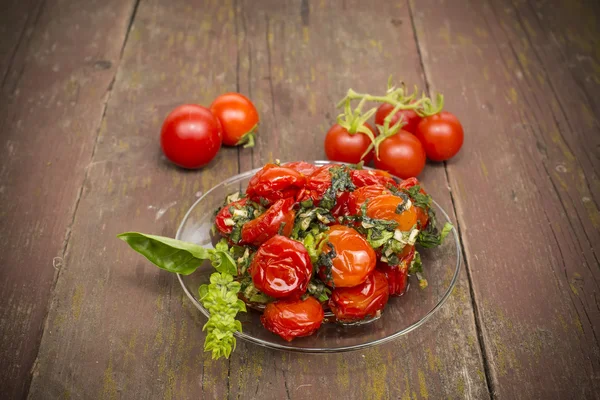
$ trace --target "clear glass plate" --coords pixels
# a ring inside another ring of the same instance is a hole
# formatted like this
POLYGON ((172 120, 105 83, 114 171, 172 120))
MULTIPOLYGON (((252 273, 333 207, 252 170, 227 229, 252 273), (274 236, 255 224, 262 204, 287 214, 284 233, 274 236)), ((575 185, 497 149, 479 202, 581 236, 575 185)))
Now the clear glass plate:
MULTIPOLYGON (((270 348, 291 351, 317 353, 330 353, 361 349, 379 344, 401 336, 419 327, 435 313, 448 298, 458 278, 461 261, 459 238, 454 228, 441 246, 433 249, 420 249, 425 276, 429 285, 424 289, 419 288, 417 279, 413 275, 409 279, 410 288, 402 297, 391 297, 380 318, 366 324, 350 326, 346 326, 335 323, 324 323, 314 335, 288 342, 266 330, 260 322, 260 312, 251 309, 237 315, 243 326, 243 332, 236 333, 236 337, 270 348)), ((213 223, 214 211, 221 206, 226 195, 245 189, 250 179, 260 168, 231 177, 215 186, 195 202, 185 216, 175 237, 180 240, 196 243, 208 248, 213 248, 210 231, 213 223)), ((197 299, 198 287, 207 282, 214 269, 207 261, 197 271, 188 276, 178 275, 179 282, 192 303, 208 318, 210 314, 197 299)), ((434 200, 433 204, 440 226, 450 220, 446 212, 434 200)), ((313 161, 317 165, 326 165, 329 161, 313 161)))

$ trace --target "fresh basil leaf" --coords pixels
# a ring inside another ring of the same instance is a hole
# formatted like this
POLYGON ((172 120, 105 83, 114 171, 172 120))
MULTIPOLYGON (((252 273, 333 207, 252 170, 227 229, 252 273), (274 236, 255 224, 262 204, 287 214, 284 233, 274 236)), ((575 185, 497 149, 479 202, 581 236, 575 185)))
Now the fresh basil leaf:
POLYGON ((368 229, 367 240, 373 249, 377 249, 386 243, 390 239, 394 236, 394 232, 386 230, 368 229))

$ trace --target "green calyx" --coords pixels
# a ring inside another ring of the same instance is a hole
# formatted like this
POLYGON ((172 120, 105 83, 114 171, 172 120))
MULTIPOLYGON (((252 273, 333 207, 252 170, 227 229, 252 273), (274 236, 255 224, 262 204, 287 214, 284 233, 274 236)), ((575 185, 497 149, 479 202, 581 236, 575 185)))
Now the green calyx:
POLYGON ((250 148, 255 146, 255 137, 257 132, 258 124, 257 122, 257 124, 253 126, 251 130, 244 134, 236 144, 236 146, 243 145, 243 148, 250 148))

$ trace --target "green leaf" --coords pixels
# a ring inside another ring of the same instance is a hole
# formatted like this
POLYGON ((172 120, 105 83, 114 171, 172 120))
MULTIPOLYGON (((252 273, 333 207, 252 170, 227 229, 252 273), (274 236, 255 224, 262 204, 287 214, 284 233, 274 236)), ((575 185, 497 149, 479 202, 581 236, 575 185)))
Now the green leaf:
MULTIPOLYGON (((188 275, 194 272, 205 260, 212 259, 214 250, 207 249, 199 245, 178 240, 166 237, 144 234, 136 232, 128 232, 117 235, 117 237, 129 244, 131 248, 141 254, 158 267, 167 271, 184 275, 188 275)), ((225 263, 221 260, 221 264, 225 263)))
POLYGON ((443 241, 453 228, 453 226, 451 223, 447 222, 444 225, 444 226, 440 235, 440 241, 443 241))
POLYGON ((373 249, 377 249, 386 243, 390 239, 394 236, 394 232, 386 230, 368 229, 367 240, 373 249))

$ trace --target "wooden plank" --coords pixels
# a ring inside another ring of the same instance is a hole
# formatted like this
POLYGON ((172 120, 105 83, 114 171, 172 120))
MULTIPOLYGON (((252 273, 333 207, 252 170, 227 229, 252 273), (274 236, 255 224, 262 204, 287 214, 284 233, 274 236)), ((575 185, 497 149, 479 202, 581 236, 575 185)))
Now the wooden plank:
MULTIPOLYGON (((339 112, 333 107, 350 86, 359 91, 383 91, 390 72, 410 84, 423 85, 420 63, 414 40, 408 8, 403 4, 379 4, 375 6, 362 2, 242 2, 238 4, 239 86, 241 91, 250 95, 260 109, 262 119, 257 147, 251 151, 243 150, 240 154, 240 169, 246 170, 277 158, 284 160, 325 159, 323 144, 325 134, 339 112), (374 25, 366 21, 380 21, 374 25)), ((464 269, 454 294, 436 320, 404 338, 379 347, 352 353, 316 356, 275 352, 241 342, 231 361, 230 376, 230 397, 246 399, 259 398, 341 398, 345 399, 420 398, 486 398, 488 394, 466 276, 464 269)), ((443 165, 429 165, 422 177, 427 187, 448 211, 452 209, 443 165)))
MULTIPOLYGON (((590 136, 565 122, 573 110, 572 106, 559 100, 546 83, 550 75, 569 69, 565 63, 557 62, 552 71, 545 65, 550 59, 558 60, 555 47, 533 42, 522 33, 528 29, 525 23, 517 27, 505 10, 514 10, 511 2, 473 3, 467 8, 432 1, 412 2, 421 51, 430 85, 457 100, 452 108, 465 124, 466 138, 463 152, 447 165, 479 313, 494 396, 506 398, 590 398, 599 390, 598 374, 600 363, 596 331, 600 321, 595 295, 598 291, 597 231, 593 231, 597 198, 590 186, 595 185, 593 150, 585 138, 590 136), (585 212, 590 202, 595 205, 590 216, 585 212), (448 69, 449 64, 462 66, 448 69), (537 72, 545 78, 538 81, 537 72)), ((570 78, 560 82, 560 94, 580 91, 570 78)))
POLYGON ((225 398, 227 390, 227 363, 213 361, 202 352, 204 337, 201 329, 205 321, 185 296, 174 276, 159 270, 132 252, 115 235, 126 230, 136 230, 172 236, 187 209, 203 192, 222 180, 238 172, 237 149, 223 149, 209 166, 199 171, 184 171, 173 166, 162 157, 159 145, 160 126, 167 113, 177 105, 188 102, 207 104, 219 93, 235 89, 236 55, 232 4, 215 1, 196 4, 183 0, 150 0, 140 2, 129 36, 111 96, 72 230, 72 236, 64 268, 58 279, 30 393, 30 399, 60 398, 147 399, 225 398))
POLYGON ((114 77, 134 1, 110 1, 83 6, 77 1, 47 1, 42 5, 25 1, 22 5, 32 7, 27 10, 15 2, 8 4, 2 15, 3 27, 12 31, 1 39, 3 88, 0 99, 0 124, 2 135, 0 181, 0 262, 2 266, 0 274, 0 367, 3 373, 0 379, 0 392, 7 398, 22 398, 26 393, 31 377, 31 369, 36 356, 55 276, 60 267, 78 196, 95 143, 109 85, 114 77), (17 29, 20 23, 25 23, 25 31, 17 29))

